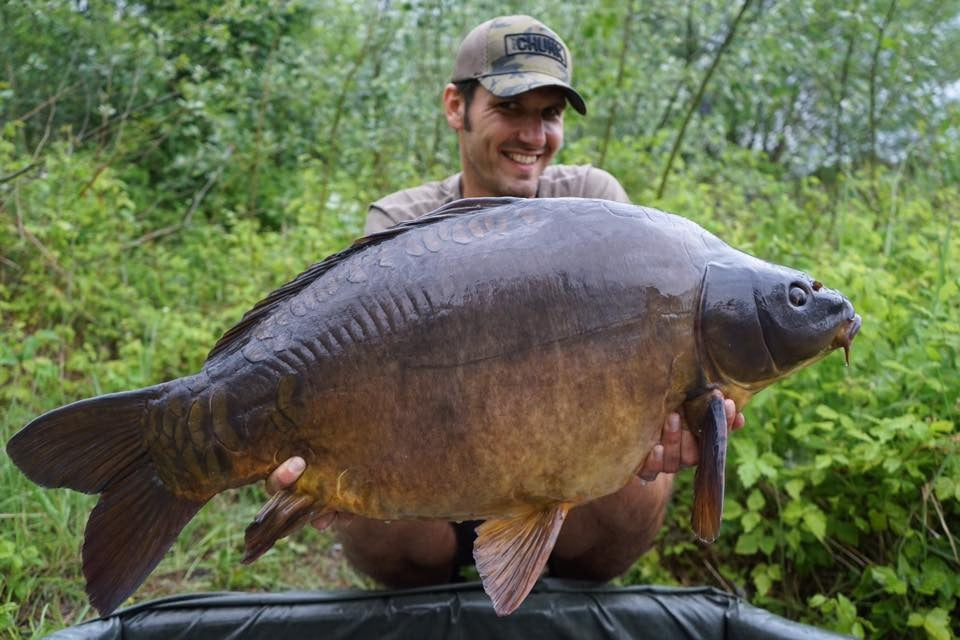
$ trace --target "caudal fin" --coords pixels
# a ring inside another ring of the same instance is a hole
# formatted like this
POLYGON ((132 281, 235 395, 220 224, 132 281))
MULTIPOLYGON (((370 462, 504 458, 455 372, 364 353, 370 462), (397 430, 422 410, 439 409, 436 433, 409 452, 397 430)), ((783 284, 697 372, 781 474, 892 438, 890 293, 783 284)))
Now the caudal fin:
POLYGON ((144 420, 149 402, 163 394, 163 384, 141 390, 107 395, 77 402, 52 411, 34 420, 11 438, 7 445, 7 453, 16 465, 35 483, 48 487, 67 487, 81 492, 102 494, 87 523, 83 548, 83 567, 87 582, 87 592, 94 606, 104 615, 113 610, 135 590, 162 558, 181 530, 206 501, 186 500, 173 494, 156 474, 144 444, 144 420))

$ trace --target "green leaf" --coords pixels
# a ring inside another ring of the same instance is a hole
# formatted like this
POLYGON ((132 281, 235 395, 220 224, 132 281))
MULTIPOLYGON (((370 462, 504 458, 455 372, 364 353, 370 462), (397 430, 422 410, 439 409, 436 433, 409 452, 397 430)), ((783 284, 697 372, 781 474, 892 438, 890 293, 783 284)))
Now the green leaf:
POLYGON ((774 480, 778 477, 779 473, 777 468, 782 462, 779 457, 769 452, 762 455, 757 461, 757 467, 761 474, 769 479, 774 480))
POLYGON ((815 469, 825 469, 829 468, 833 465, 834 461, 834 456, 829 454, 821 454, 816 456, 815 461, 815 469))
POLYGON ((729 498, 724 501, 723 519, 726 520, 733 521, 738 519, 743 515, 744 510, 738 501, 734 499, 729 498))
POLYGON ((827 597, 819 593, 809 598, 808 603, 810 607, 819 608, 827 601, 827 597))
POLYGON ((765 573, 761 573, 753 576, 754 584, 758 595, 766 595, 770 589, 773 583, 769 576, 765 573))
POLYGON ((957 498, 958 496, 957 489, 958 491, 957 483, 951 478, 944 476, 939 476, 933 483, 935 494, 940 501, 944 502, 952 498, 957 498))
POLYGON ((837 595, 837 615, 839 620, 848 627, 852 627, 856 620, 857 616, 857 607, 846 597, 841 593, 837 595))
POLYGON ((826 534, 826 517, 820 509, 814 506, 812 506, 803 512, 803 522, 805 526, 816 538, 822 542, 825 538, 826 534))
POLYGON ((893 568, 884 566, 871 567, 870 574, 872 578, 882 586, 887 593, 898 595, 902 595, 906 594, 907 588, 907 583, 899 577, 893 568))
POLYGON ((777 542, 777 538, 772 535, 764 535, 758 539, 758 547, 765 555, 770 556, 776 548, 777 542))
POLYGON ((947 420, 936 420, 930 423, 931 430, 938 433, 943 433, 945 434, 952 433, 954 429, 954 422, 947 420))
POLYGON ((750 510, 755 511, 759 511, 765 506, 766 502, 762 492, 756 489, 754 489, 750 494, 747 500, 747 505, 750 510))
POLYGON ((737 473, 741 483, 746 488, 752 487, 756 482, 759 479, 760 473, 756 463, 756 458, 752 459, 742 460, 737 467, 737 473))
POLYGON ((927 612, 923 619, 922 625, 928 636, 936 640, 950 640, 954 637, 950 627, 950 616, 946 610, 939 608, 934 608, 927 612))
POLYGON ((745 532, 748 532, 754 529, 762 520, 762 516, 756 512, 751 511, 745 513, 742 518, 741 524, 745 532))
POLYGON ((751 570, 751 576, 758 595, 766 595, 774 583, 780 579, 780 569, 779 565, 771 565, 764 563, 759 563, 751 570))
POLYGON ((788 481, 785 485, 785 489, 790 497, 795 500, 799 499, 805 485, 804 480, 796 478, 788 481))
POLYGON ((887 517, 885 513, 872 509, 871 509, 868 514, 870 525, 873 531, 880 532, 887 530, 887 517))
POLYGON ((741 555, 750 555, 755 554, 758 550, 758 540, 757 529, 751 532, 743 534, 738 538, 734 552, 741 555))
POLYGON ((821 404, 816 407, 815 412, 817 415, 828 420, 837 420, 841 417, 836 411, 829 407, 825 405, 821 404))
POLYGON ((940 289, 939 294, 939 298, 940 302, 945 303, 955 300, 957 298, 958 290, 959 289, 957 283, 951 280, 946 282, 940 289))

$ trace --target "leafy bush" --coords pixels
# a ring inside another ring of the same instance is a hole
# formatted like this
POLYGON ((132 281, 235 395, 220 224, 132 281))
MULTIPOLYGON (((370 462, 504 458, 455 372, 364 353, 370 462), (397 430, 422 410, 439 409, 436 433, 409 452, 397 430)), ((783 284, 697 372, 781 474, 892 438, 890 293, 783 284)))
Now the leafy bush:
MULTIPOLYGON (((747 409, 748 427, 731 439, 725 520, 721 538, 709 548, 695 545, 688 530, 692 474, 680 473, 672 512, 655 548, 639 560, 623 581, 717 585, 788 617, 866 637, 954 637, 959 618, 960 416, 960 235, 955 227, 960 206, 960 116, 955 95, 960 46, 959 3, 862 3, 860 12, 803 1, 753 4, 729 50, 720 50, 732 16, 726 2, 647 6, 607 2, 550 6, 543 19, 567 37, 577 57, 578 85, 589 98, 591 118, 569 117, 561 162, 599 164, 621 179, 634 201, 688 216, 748 253, 809 271, 850 298, 865 320, 847 369, 837 353, 758 396, 747 409), (686 112, 694 114, 660 198, 664 166, 686 112), (725 55, 698 105, 693 101, 705 70, 721 52, 725 55)), ((258 299, 360 233, 366 204, 393 190, 449 174, 457 152, 436 105, 455 45, 466 29, 490 15, 526 7, 438 0, 348 6, 337 2, 74 2, 25 1, 0 5, 0 42, 4 63, 0 102, 0 438, 4 440, 39 413, 81 397, 143 386, 196 371, 215 339, 258 299)), ((0 631, 35 637, 93 614, 82 591, 79 548, 92 497, 37 488, 0 455, 0 631)), ((138 600, 186 590, 314 588, 370 585, 344 562, 332 538, 309 530, 287 540, 251 567, 239 565, 241 532, 263 499, 254 487, 219 496, 186 528, 171 553, 134 597, 138 600)))

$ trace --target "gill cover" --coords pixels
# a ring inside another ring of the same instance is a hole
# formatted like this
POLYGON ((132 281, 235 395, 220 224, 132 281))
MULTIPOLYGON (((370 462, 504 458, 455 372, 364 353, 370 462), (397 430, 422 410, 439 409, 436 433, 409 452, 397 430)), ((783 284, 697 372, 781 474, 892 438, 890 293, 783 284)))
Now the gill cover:
POLYGON ((837 338, 855 317, 852 304, 838 292, 826 288, 802 272, 775 265, 741 254, 739 260, 709 263, 705 271, 700 310, 700 338, 703 349, 719 377, 747 388, 760 388, 838 347, 837 338))

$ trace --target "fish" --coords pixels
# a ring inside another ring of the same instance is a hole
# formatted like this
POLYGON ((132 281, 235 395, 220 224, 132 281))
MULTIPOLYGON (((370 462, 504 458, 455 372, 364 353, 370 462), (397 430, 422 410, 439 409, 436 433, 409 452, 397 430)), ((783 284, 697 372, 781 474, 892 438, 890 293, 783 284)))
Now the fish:
POLYGON ((704 542, 718 537, 722 515, 727 436, 723 397, 743 407, 755 393, 840 347, 848 352, 862 321, 848 299, 805 274, 740 252, 688 219, 646 207, 589 199, 482 198, 456 201, 426 216, 365 237, 313 266, 260 302, 216 342, 199 372, 149 387, 84 399, 48 412, 25 425, 6 445, 10 458, 34 483, 100 495, 86 525, 82 555, 87 595, 101 614, 110 613, 137 589, 203 504, 223 491, 263 480, 287 457, 303 456, 308 466, 295 484, 272 495, 245 531, 245 563, 309 521, 330 522, 343 513, 385 520, 410 519, 481 520, 473 553, 480 577, 497 613, 505 616, 520 606, 542 571, 570 508, 622 489, 638 472, 659 437, 667 413, 681 407, 688 425, 699 434, 700 460, 694 482, 693 533, 704 542))

